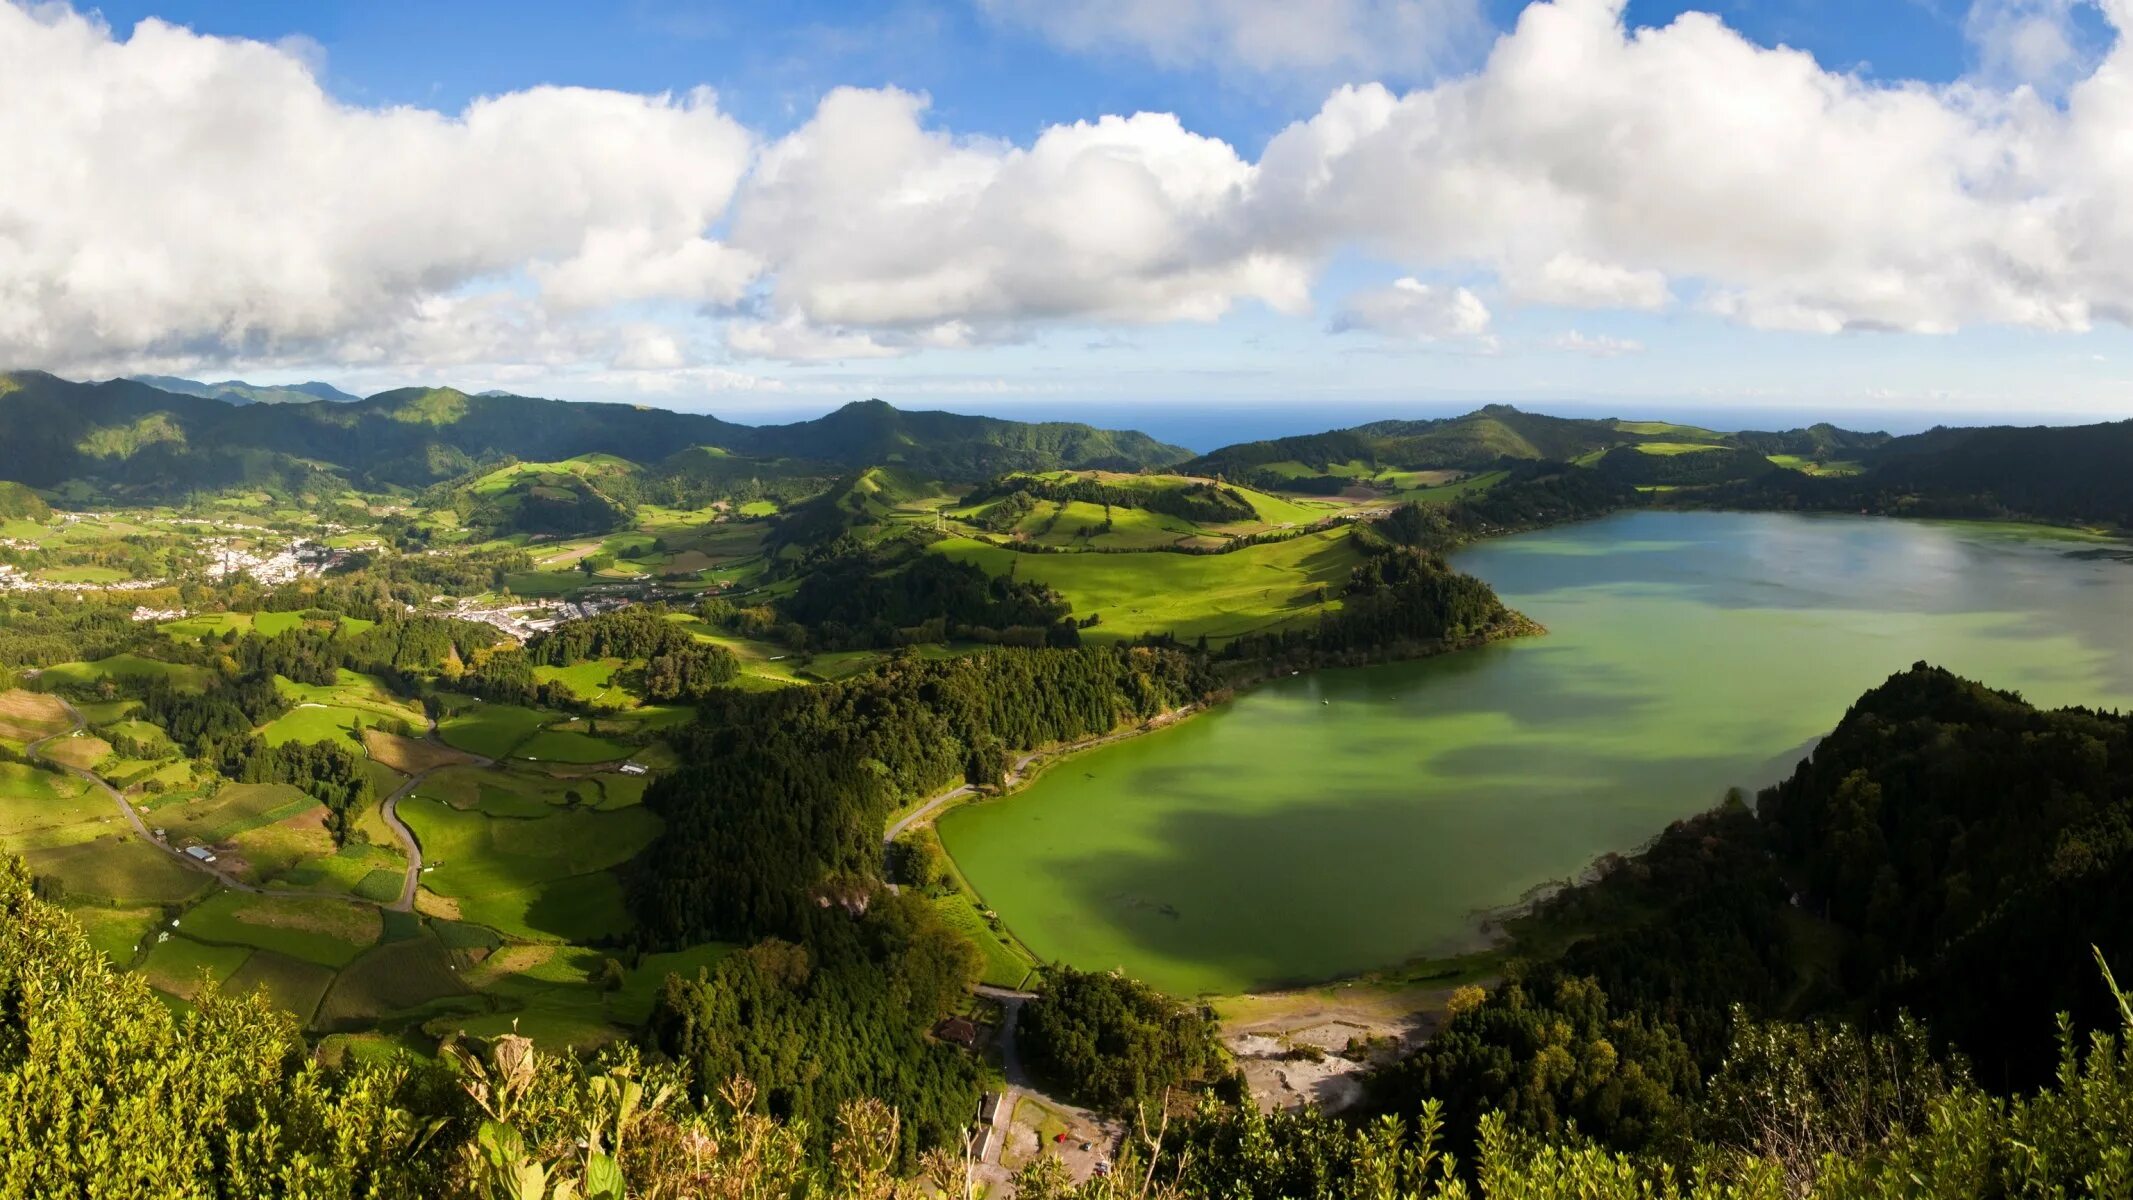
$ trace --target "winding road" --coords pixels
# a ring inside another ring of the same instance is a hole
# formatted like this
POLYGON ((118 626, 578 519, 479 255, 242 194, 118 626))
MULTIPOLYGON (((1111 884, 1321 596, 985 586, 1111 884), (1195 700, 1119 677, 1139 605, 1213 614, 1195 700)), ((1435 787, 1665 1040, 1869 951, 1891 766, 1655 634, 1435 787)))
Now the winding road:
MULTIPOLYGON (((402 912, 411 912, 422 866, 419 842, 397 814, 397 802, 434 771, 448 764, 440 764, 413 774, 380 806, 384 819, 402 843, 409 863, 398 899, 386 904, 345 893, 319 890, 264 888, 244 881, 153 836, 137 811, 118 789, 93 772, 52 758, 44 751, 49 743, 72 737, 87 730, 87 722, 77 708, 63 697, 53 696, 65 710, 72 724, 70 728, 32 742, 26 748, 28 753, 104 792, 141 840, 189 868, 211 876, 224 887, 250 894, 337 899, 402 912)), ((443 747, 437 736, 435 720, 431 717, 425 740, 443 747)), ((493 760, 466 753, 466 761, 493 766, 493 760)))

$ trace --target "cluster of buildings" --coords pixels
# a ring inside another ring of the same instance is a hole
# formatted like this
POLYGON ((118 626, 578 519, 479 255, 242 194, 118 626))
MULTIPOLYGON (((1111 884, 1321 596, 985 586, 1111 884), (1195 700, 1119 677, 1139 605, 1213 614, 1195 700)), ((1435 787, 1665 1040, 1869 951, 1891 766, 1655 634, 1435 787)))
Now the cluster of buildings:
POLYGON ((303 576, 320 574, 346 564, 352 558, 349 551, 332 548, 320 543, 299 539, 279 550, 263 552, 234 538, 211 539, 203 548, 210 554, 207 576, 218 581, 245 574, 258 583, 271 586, 290 582, 303 576))
POLYGON ((628 597, 611 595, 585 598, 577 601, 515 599, 508 602, 486 601, 474 598, 432 597, 433 603, 451 605, 448 615, 464 620, 488 624, 521 641, 553 629, 561 624, 630 606, 636 601, 628 597))
POLYGON ((0 563, 0 591, 91 592, 143 590, 167 586, 167 581, 134 579, 108 583, 62 582, 35 578, 12 564, 0 563))

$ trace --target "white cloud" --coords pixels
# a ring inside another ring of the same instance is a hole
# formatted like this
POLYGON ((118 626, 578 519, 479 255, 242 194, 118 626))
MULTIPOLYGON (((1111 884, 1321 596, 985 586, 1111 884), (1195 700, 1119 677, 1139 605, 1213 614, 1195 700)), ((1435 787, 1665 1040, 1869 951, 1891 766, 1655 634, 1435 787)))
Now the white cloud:
POLYGON ((1936 331, 1985 322, 2074 330, 2133 310, 2133 155, 2125 146, 2133 100, 2133 58, 2121 43, 2091 77, 2073 86, 2063 112, 2024 89, 1877 83, 1824 70, 1801 52, 1756 46, 1708 15, 1687 13, 1663 29, 1625 29, 1619 0, 1562 0, 1530 6, 1478 74, 1399 97, 1378 86, 1339 90, 1317 115, 1274 138, 1261 162, 1256 202, 1264 228, 1293 237, 1355 239, 1409 266, 1473 265, 1497 271, 1513 295, 1647 307, 1678 282, 1715 311, 1755 325, 1813 330, 1880 329, 1936 331), (1593 266, 1551 273, 1549 263, 1593 266))
MULTIPOLYGON (((1473 292, 1418 280, 1456 276, 1508 301, 1600 309, 1694 308, 1765 329, 1947 331, 1985 322, 2064 331, 2133 318, 2133 48, 2093 46, 2077 0, 1980 0, 1969 23, 1984 65, 1979 77, 1939 87, 1828 72, 1803 52, 1757 46, 1703 13, 1652 30, 1625 27, 1621 0, 1556 0, 1529 6, 1476 72, 1403 93, 1375 83, 1341 88, 1251 158, 1160 113, 1113 116, 1044 128, 1025 143, 966 137, 928 123, 925 98, 895 89, 832 91, 791 134, 760 144, 702 90, 672 97, 544 87, 486 98, 455 114, 339 103, 315 82, 316 46, 215 39, 149 20, 125 40, 67 7, 0 5, 0 363, 58 367, 208 359, 371 364, 598 364, 619 372, 696 371, 718 354, 773 360, 861 359, 1012 341, 1045 322, 1124 325, 1213 320, 1251 302, 1300 316, 1328 259, 1360 250, 1410 277, 1349 299, 1336 325, 1408 337, 1485 339, 1489 309, 1473 292)), ((1400 30, 1438 8, 1376 0, 1189 2, 1121 7, 1121 36, 1151 55, 1225 55, 1255 69, 1372 63, 1367 54, 1403 54, 1400 30)), ((1018 0, 994 0, 1002 19, 1068 23, 1111 11, 1099 0, 1024 12, 1018 0)), ((2133 0, 2102 0, 2108 21, 2133 24, 2133 0)))
POLYGON ((1485 44, 1486 23, 1479 0, 1037 0, 979 0, 982 10, 1004 22, 1032 29, 1072 51, 1129 51, 1168 67, 1206 66, 1264 74, 1292 73, 1311 78, 1411 78, 1436 72, 1467 49, 1485 44))
POLYGON ((441 324, 432 303, 480 282, 531 276, 544 297, 578 308, 651 298, 737 300, 754 267, 706 238, 749 165, 751 138, 704 90, 677 97, 543 87, 482 99, 454 117, 412 108, 359 109, 334 101, 317 86, 301 42, 283 46, 205 37, 150 19, 121 42, 98 20, 61 7, 0 4, 0 254, 0 360, 59 364, 163 355, 359 358, 378 353, 431 354, 441 324))
POLYGON ((2095 66, 2097 48, 2087 45, 2076 23, 2077 10, 2094 7, 2094 0, 1974 0, 1964 19, 1964 33, 1977 50, 1981 75, 1995 85, 2032 85, 2054 95, 2095 66))
POLYGON ((1045 128, 1029 147, 959 138, 923 126, 924 98, 896 90, 839 89, 825 98, 811 121, 766 149, 736 205, 731 241, 773 266, 769 299, 779 322, 915 331, 956 321, 977 329, 1051 317, 1133 322, 1215 319, 1246 298, 1294 313, 1307 309, 1313 265, 1309 257, 1263 249, 1242 220, 1255 170, 1223 142, 1186 132, 1173 115, 1143 114, 1045 128))
POLYGON ((1361 291, 1351 295, 1331 325, 1334 332, 1369 331, 1392 337, 1426 341, 1477 339, 1487 336, 1491 314, 1480 298, 1467 288, 1429 284, 1407 276, 1386 287, 1361 291))
POLYGON ((1551 338, 1547 345, 1556 350, 1601 358, 1612 358, 1643 353, 1645 346, 1638 341, 1605 335, 1586 335, 1575 329, 1551 338))

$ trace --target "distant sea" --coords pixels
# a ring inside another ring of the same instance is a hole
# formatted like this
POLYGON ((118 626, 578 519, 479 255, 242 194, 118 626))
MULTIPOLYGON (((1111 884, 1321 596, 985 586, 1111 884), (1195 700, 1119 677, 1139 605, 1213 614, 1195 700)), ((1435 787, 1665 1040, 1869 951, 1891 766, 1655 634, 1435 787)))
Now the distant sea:
MULTIPOLYGON (((905 410, 934 409, 1028 421, 1079 421, 1105 428, 1138 430, 1165 442, 1204 452, 1240 442, 1315 433, 1391 419, 1412 420, 1455 416, 1480 407, 1480 402, 1360 404, 1299 401, 1284 404, 1196 402, 1130 403, 1027 399, 1004 401, 970 396, 950 397, 936 403, 900 395, 891 401, 905 410)), ((1567 417, 1663 420, 1724 431, 1792 429, 1826 421, 1847 429, 1907 434, 1942 425, 2060 425, 2093 423, 2114 419, 2093 413, 2039 412, 1943 412, 1854 408, 1841 406, 1764 408, 1655 402, 1651 404, 1521 401, 1513 405, 1524 411, 1567 417)), ((709 410, 722 418, 752 425, 785 423, 815 418, 839 406, 836 402, 769 411, 721 412, 714 406, 709 410)))

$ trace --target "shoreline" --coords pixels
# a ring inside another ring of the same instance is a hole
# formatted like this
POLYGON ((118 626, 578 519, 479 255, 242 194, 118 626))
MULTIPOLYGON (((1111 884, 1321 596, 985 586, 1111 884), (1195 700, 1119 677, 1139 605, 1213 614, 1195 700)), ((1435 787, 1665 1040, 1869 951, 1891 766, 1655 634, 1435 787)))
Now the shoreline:
MULTIPOLYGON (((994 911, 941 839, 936 825, 943 816, 967 805, 1010 799, 1042 777, 1050 768, 1098 748, 1176 727, 1193 718, 1212 712, 1265 685, 1309 671, 1352 669, 1426 660, 1506 641, 1547 635, 1547 628, 1516 610, 1505 608, 1509 619, 1480 633, 1426 643, 1402 642, 1368 654, 1331 661, 1256 663, 1259 670, 1236 677, 1207 698, 1157 715, 1140 724, 1071 743, 1033 750, 1016 763, 1004 788, 988 794, 966 783, 935 793, 915 805, 893 811, 884 833, 884 853, 897 840, 919 831, 930 833, 959 890, 983 913, 994 911)), ((1411 990, 1416 984, 1376 979, 1380 975, 1481 956, 1492 956, 1510 940, 1500 932, 1490 933, 1484 914, 1477 914, 1476 933, 1486 945, 1450 956, 1422 954, 1377 968, 1316 981, 1295 981, 1237 993, 1203 993, 1193 997, 1204 1002, 1302 993, 1318 989, 1363 986, 1390 991, 1411 990)), ((1003 918, 999 929, 1041 972, 1048 963, 1003 918)))

